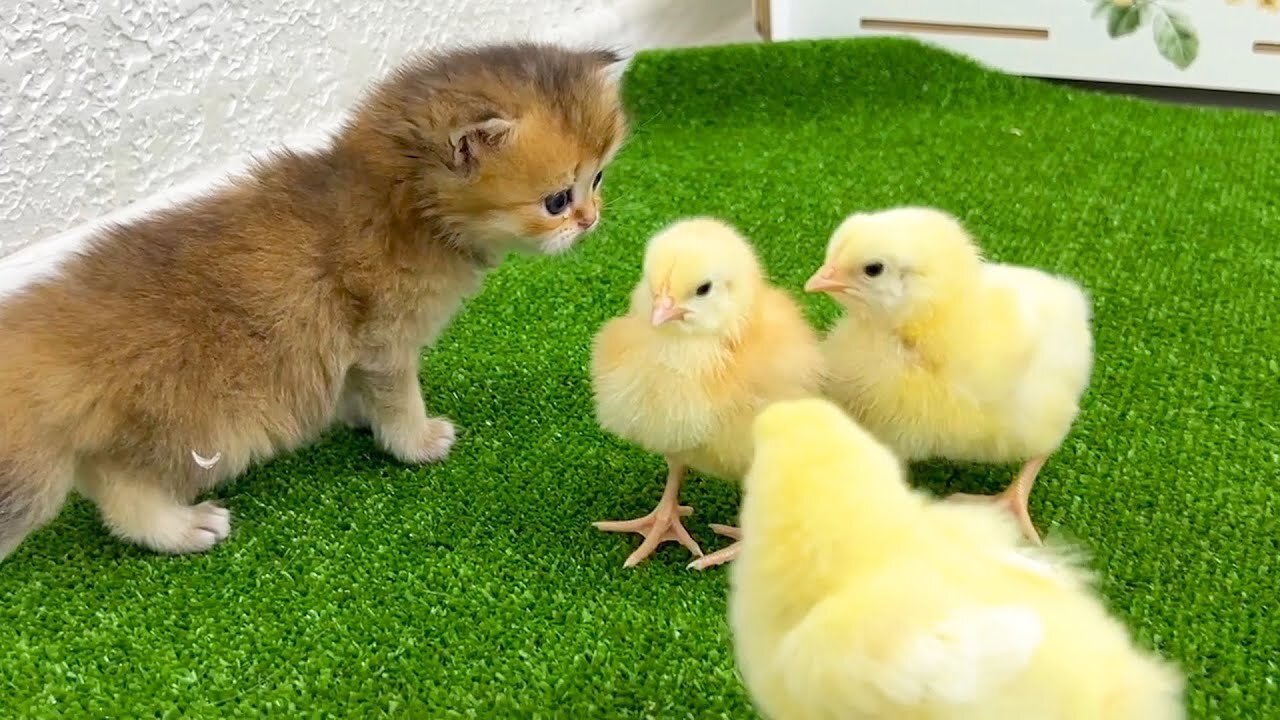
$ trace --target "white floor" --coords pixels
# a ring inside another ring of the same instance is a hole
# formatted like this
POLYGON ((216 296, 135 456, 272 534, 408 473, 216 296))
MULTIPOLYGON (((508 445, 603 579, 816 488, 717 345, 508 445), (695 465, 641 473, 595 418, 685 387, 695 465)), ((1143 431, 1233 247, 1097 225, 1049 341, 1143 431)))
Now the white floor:
POLYGON ((1280 96, 1266 94, 1149 86, 1113 84, 1077 81, 1061 81, 1062 84, 1104 92, 1130 95, 1160 102, 1183 105, 1239 108, 1273 113, 1280 112, 1280 96))

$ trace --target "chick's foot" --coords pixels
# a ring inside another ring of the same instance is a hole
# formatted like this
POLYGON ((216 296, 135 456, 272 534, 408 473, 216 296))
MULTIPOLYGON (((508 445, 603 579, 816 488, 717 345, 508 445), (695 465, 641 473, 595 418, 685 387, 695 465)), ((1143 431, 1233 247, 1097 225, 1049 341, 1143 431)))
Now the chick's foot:
POLYGON ((653 511, 643 517, 624 521, 601 521, 593 523, 596 528, 606 532, 627 532, 641 534, 644 538, 641 544, 624 562, 625 569, 633 567, 653 554, 662 542, 677 541, 697 557, 702 557, 703 553, 679 519, 693 513, 692 507, 679 505, 678 498, 686 470, 685 466, 672 457, 667 457, 667 479, 661 499, 653 511))
POLYGON ((642 517, 630 520, 614 521, 600 521, 593 523, 594 527, 605 532, 623 532, 640 534, 645 538, 640 546, 624 561, 624 568, 632 568, 652 555, 662 543, 672 541, 679 542, 697 557, 703 557, 703 552, 682 524, 681 518, 690 515, 693 511, 691 507, 678 504, 674 499, 668 500, 664 499, 653 511, 642 517))
POLYGON ((953 494, 947 499, 960 502, 989 502, 1000 506, 1011 514, 1020 530, 1026 539, 1035 545, 1042 545, 1042 540, 1030 517, 1028 505, 1030 492, 1039 471, 1048 458, 1041 457, 1031 459, 1024 465, 1016 479, 1001 493, 994 495, 979 495, 960 493, 953 494))
POLYGON ((703 570, 732 561, 736 558, 740 549, 742 533, 740 529, 735 527, 716 524, 710 524, 711 529, 718 534, 736 540, 731 545, 699 558, 688 564, 689 569, 703 570))

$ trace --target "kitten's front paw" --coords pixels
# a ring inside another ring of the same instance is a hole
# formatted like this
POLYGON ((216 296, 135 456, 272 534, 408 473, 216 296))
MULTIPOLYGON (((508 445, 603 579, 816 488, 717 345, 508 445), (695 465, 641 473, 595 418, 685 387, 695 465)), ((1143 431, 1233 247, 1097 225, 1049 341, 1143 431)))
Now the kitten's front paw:
POLYGON ((436 462, 446 458, 456 438, 456 432, 453 424, 444 418, 429 418, 424 425, 415 432, 387 437, 386 449, 401 462, 416 464, 436 462))

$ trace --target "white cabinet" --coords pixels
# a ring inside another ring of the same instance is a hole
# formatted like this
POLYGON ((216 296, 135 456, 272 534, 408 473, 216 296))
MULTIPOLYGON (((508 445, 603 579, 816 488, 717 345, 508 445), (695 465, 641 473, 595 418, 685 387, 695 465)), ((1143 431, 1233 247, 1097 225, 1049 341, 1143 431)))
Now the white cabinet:
POLYGON ((880 35, 907 35, 962 53, 988 65, 1010 73, 1034 76, 1273 93, 1280 93, 1280 0, 758 0, 772 41, 880 35))

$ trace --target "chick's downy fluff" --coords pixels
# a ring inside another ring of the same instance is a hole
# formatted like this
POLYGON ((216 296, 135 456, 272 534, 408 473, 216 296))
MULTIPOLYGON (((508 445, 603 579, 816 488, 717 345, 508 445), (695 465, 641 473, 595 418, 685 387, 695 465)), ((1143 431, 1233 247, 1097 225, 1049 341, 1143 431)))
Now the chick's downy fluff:
POLYGON ((897 720, 1181 720, 1183 680, 1175 667, 1133 643, 1127 630, 1094 595, 1087 575, 1067 552, 1026 546, 1009 515, 989 505, 933 501, 907 485, 901 461, 829 400, 805 399, 769 405, 754 423, 754 462, 744 482, 741 551, 730 572, 729 616, 738 666, 753 700, 764 715, 775 720, 848 720, 893 718, 897 720))
POLYGON ((1040 542, 1026 507, 1031 488, 1042 464, 1061 444, 1073 424, 1093 367, 1093 348, 1088 297, 1075 282, 1036 269, 984 261, 971 236, 954 216, 932 207, 904 207, 849 216, 831 236, 824 264, 806 284, 807 291, 828 293, 847 311, 823 341, 828 371, 824 391, 904 460, 944 459, 974 462, 1024 462, 1021 473, 1005 492, 994 498, 1012 511, 1029 540, 1040 542))
MULTIPOLYGON (((634 520, 595 523, 603 531, 640 533, 646 539, 626 561, 628 568, 648 557, 662 541, 677 540, 698 557, 691 566, 700 569, 732 559, 736 544, 706 557, 679 520, 693 510, 678 503, 678 492, 687 468, 736 483, 746 471, 750 460, 751 421, 758 410, 770 401, 810 395, 820 390, 822 358, 817 337, 792 297, 768 283, 752 245, 731 226, 714 218, 696 217, 675 222, 650 239, 645 252, 642 277, 633 290, 628 312, 605 323, 595 339, 591 369, 596 415, 602 428, 666 459, 668 474, 665 492, 653 513, 634 520)), ((714 526, 717 533, 737 538, 736 527, 714 526)))

